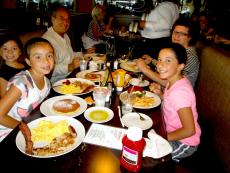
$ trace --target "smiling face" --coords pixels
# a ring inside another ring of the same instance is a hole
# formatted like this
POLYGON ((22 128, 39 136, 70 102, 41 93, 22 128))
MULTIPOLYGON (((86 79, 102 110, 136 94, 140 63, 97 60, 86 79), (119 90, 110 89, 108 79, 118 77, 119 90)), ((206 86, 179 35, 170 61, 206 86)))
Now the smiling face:
POLYGON ((43 76, 50 73, 54 66, 54 60, 55 56, 54 55, 54 51, 50 44, 43 42, 38 42, 32 46, 29 52, 29 59, 26 59, 27 64, 30 66, 31 66, 31 71, 32 69, 33 73, 39 76, 43 76))
POLYGON ((160 50, 157 64, 157 70, 161 79, 164 79, 169 81, 171 85, 182 77, 181 72, 184 67, 184 64, 179 64, 177 59, 173 50, 169 48, 165 48, 165 49, 160 50))
POLYGON ((54 17, 53 15, 51 19, 52 21, 52 26, 55 32, 56 32, 60 35, 63 36, 65 32, 66 33, 69 28, 70 24, 70 15, 66 10, 61 8, 62 9, 58 9, 54 17))
POLYGON ((189 43, 191 39, 191 36, 189 34, 189 28, 184 26, 177 25, 177 27, 176 25, 172 33, 172 41, 173 43, 177 43, 181 45, 186 48, 189 46, 189 43))
POLYGON ((16 42, 12 40, 8 41, 4 44, 1 46, 0 51, 0 56, 4 59, 6 63, 8 62, 12 62, 17 61, 17 60, 21 54, 21 51, 16 42))

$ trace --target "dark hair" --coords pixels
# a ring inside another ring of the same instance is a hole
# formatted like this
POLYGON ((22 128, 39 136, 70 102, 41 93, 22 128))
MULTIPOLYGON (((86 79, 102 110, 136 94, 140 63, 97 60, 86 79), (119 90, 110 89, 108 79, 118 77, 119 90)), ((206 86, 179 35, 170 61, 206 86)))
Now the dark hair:
POLYGON ((188 44, 189 44, 189 46, 195 45, 198 39, 199 33, 199 25, 194 22, 190 19, 186 18, 179 18, 174 24, 171 31, 173 32, 176 26, 183 26, 188 28, 188 33, 191 38, 191 39, 188 44))
POLYGON ((23 51, 23 46, 22 42, 18 36, 16 35, 8 35, 1 37, 0 42, 0 47, 4 46, 2 45, 9 41, 15 41, 21 51, 23 51))
POLYGON ((60 10, 62 10, 66 11, 69 15, 70 17, 71 14, 68 8, 64 6, 59 5, 55 5, 52 9, 51 16, 55 17, 57 12, 60 10))
MULTIPOLYGON (((167 48, 172 50, 174 52, 175 56, 178 61, 179 64, 186 64, 187 59, 187 55, 186 50, 183 46, 177 43, 171 43, 171 45, 165 48, 167 49, 167 48)), ((165 49, 164 47, 163 49, 165 49)))
POLYGON ((54 49, 50 42, 48 40, 41 37, 36 37, 34 38, 33 38, 27 41, 25 45, 25 53, 27 58, 31 57, 30 56, 30 52, 31 48, 38 44, 39 43, 47 43, 54 49))

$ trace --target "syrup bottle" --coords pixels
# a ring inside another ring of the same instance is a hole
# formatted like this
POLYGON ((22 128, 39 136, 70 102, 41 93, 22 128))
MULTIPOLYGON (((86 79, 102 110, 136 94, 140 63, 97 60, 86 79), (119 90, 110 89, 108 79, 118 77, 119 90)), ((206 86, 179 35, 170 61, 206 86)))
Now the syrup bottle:
POLYGON ((143 137, 142 136, 143 133, 141 128, 137 127, 129 127, 127 133, 128 134, 124 136, 122 140, 123 147, 122 148, 122 153, 120 158, 120 162, 122 166, 128 170, 133 172, 137 172, 141 169, 142 163, 142 153, 146 143, 143 137))

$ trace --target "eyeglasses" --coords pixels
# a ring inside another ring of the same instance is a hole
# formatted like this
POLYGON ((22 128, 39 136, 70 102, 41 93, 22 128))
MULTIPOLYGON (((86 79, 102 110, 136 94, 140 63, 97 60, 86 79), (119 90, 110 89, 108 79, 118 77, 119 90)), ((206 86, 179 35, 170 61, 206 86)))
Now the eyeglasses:
POLYGON ((187 33, 175 31, 173 31, 173 34, 177 35, 181 37, 190 35, 187 33))

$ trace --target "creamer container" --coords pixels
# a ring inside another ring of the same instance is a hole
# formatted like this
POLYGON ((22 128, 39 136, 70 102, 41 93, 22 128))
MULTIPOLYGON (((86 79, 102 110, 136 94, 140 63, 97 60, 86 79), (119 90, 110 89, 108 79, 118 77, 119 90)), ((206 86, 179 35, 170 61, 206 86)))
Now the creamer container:
POLYGON ((122 153, 120 158, 120 162, 122 166, 128 170, 133 172, 137 172, 141 169, 142 165, 142 153, 146 143, 143 137, 142 136, 143 133, 141 128, 137 127, 129 127, 127 133, 128 134, 124 136, 122 140, 123 147, 122 148, 122 153))

